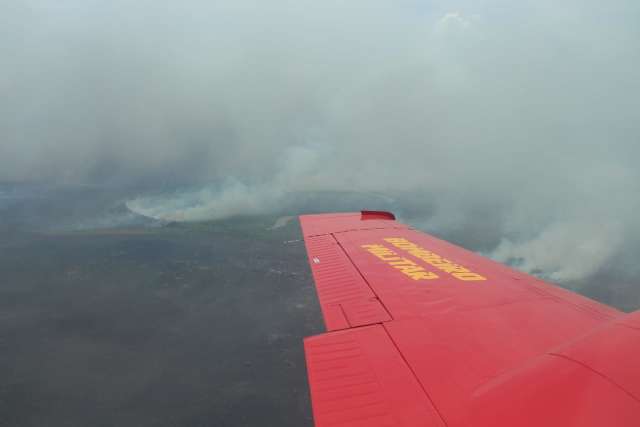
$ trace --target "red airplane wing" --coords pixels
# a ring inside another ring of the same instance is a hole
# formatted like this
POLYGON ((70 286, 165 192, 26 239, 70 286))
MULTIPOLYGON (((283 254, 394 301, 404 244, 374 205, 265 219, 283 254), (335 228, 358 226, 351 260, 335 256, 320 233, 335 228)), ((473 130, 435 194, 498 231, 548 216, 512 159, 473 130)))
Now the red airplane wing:
POLYGON ((640 311, 627 314, 555 286, 398 223, 390 212, 301 215, 302 232, 328 333, 304 339, 315 426, 418 427, 594 426, 640 427, 640 311))

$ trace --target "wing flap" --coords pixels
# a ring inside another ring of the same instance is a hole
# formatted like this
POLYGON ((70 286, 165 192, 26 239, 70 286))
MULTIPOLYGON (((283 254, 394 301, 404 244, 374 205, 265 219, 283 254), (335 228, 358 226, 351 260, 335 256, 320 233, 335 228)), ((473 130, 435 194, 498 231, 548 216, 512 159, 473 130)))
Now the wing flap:
POLYGON ((319 335, 305 340, 305 350, 315 423, 316 427, 343 426, 392 427, 445 427, 434 407, 382 326, 374 325, 319 335))

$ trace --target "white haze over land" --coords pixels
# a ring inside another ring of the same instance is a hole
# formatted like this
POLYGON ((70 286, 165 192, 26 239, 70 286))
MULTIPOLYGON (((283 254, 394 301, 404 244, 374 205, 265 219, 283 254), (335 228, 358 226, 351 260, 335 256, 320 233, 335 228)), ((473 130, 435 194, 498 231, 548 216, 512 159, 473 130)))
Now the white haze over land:
POLYGON ((172 220, 206 220, 275 210, 289 193, 327 190, 414 194, 431 208, 408 218, 416 225, 440 235, 470 227, 491 228, 497 241, 487 253, 502 261, 516 261, 519 268, 563 281, 584 279, 604 269, 623 269, 627 277, 637 278, 640 241, 640 2, 633 0, 610 1, 490 0, 444 1, 317 1, 9 0, 0 1, 0 180, 123 185, 149 184, 186 186, 190 191, 141 197, 128 201, 129 208, 144 215, 172 220))

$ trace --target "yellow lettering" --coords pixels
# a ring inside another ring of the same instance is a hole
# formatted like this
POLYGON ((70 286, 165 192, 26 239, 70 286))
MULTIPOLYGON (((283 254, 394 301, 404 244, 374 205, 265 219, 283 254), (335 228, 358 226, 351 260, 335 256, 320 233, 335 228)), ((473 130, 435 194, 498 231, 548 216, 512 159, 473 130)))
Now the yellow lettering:
POLYGON ((431 280, 436 279, 439 277, 434 273, 426 271, 423 271, 421 272, 410 273, 409 276, 414 280, 431 280))
MULTIPOLYGON (((421 247, 403 238, 385 238, 384 240, 397 248, 407 252, 417 258, 422 260, 436 268, 447 273, 460 280, 467 281, 478 281, 487 280, 482 275, 472 272, 468 269, 421 247)), ((422 274, 420 271, 414 274, 422 274)), ((399 265, 399 262, 393 264, 399 265)))
POLYGON ((406 258, 397 258, 397 261, 391 262, 388 263, 391 265, 401 265, 403 264, 416 265, 414 262, 406 258))
POLYGON ((421 267, 417 266, 396 266, 393 268, 399 269, 405 274, 410 274, 418 272, 422 272, 426 271, 421 267))
POLYGON ((468 272, 464 273, 453 273, 452 275, 457 278, 464 281, 482 281, 486 280, 486 278, 476 273, 468 272))
POLYGON ((438 278, 436 274, 427 271, 422 267, 418 265, 410 259, 397 256, 397 254, 383 245, 368 244, 360 246, 378 258, 394 268, 399 270, 404 274, 415 280, 430 280, 438 278))

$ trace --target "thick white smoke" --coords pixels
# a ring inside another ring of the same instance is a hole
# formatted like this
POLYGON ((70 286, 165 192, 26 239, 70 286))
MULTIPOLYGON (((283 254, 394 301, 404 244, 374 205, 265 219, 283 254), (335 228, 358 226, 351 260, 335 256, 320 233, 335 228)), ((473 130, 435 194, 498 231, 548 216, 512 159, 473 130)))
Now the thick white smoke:
POLYGON ((412 203, 430 207, 413 211, 413 222, 442 235, 454 230, 483 229, 493 243, 486 252, 557 280, 574 280, 589 276, 623 257, 629 257, 640 236, 635 213, 640 204, 639 135, 640 4, 634 1, 530 1, 515 3, 498 0, 417 2, 411 1, 194 1, 190 2, 117 0, 109 2, 70 0, 63 2, 9 0, 0 4, 0 179, 122 184, 157 182, 159 187, 188 187, 193 189, 170 195, 141 196, 127 204, 133 210, 153 217, 176 220, 202 220, 275 210, 290 193, 323 190, 421 194, 412 203))

